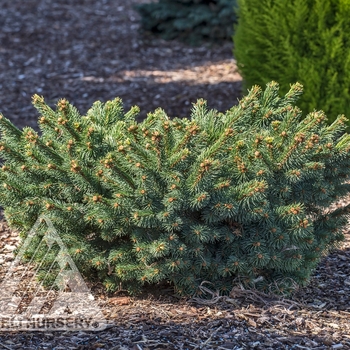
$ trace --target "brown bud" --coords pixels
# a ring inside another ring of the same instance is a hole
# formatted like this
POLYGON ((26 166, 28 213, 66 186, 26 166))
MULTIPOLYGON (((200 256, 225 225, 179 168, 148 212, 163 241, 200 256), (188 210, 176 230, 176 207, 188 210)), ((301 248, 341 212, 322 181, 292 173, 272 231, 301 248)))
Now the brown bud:
POLYGON ((156 131, 152 133, 152 138, 151 136, 152 141, 156 141, 155 142, 160 140, 161 136, 159 132, 157 131, 156 131))
POLYGON ((92 197, 93 202, 98 203, 96 202, 101 202, 102 200, 102 196, 100 195, 96 195, 92 197))
POLYGON ((234 131, 232 128, 227 128, 225 131, 225 135, 228 136, 232 135, 234 131))
POLYGON ((290 209, 290 213, 294 214, 295 215, 299 214, 300 210, 300 208, 298 207, 293 207, 290 209))
POLYGON ((68 121, 63 118, 61 116, 60 119, 59 117, 57 121, 59 125, 65 125, 67 122, 68 121))
POLYGON ((197 198, 197 202, 199 202, 203 201, 206 197, 206 196, 207 195, 203 194, 201 195, 197 198))
POLYGON ((94 128, 90 127, 88 130, 87 136, 89 136, 95 131, 94 128))
POLYGON ((138 128, 138 126, 136 125, 131 125, 128 129, 129 132, 135 132, 138 128))
POLYGON ((50 210, 54 208, 54 205, 50 203, 46 203, 45 205, 47 210, 50 210))
POLYGON ((81 168, 76 162, 77 161, 72 160, 74 161, 71 161, 71 171, 75 173, 76 173, 80 172, 81 168))
POLYGON ((66 99, 61 99, 58 103, 57 105, 59 110, 62 111, 65 109, 66 109, 68 102, 66 99))

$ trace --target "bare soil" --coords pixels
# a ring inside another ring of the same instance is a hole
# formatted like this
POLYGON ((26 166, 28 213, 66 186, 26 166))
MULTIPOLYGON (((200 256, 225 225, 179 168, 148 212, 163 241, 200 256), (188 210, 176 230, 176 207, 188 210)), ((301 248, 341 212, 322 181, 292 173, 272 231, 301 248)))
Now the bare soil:
MULTIPOLYGON (((28 126, 35 128, 38 115, 31 105, 31 96, 35 93, 42 95, 51 106, 64 96, 84 114, 95 100, 106 101, 118 96, 123 99, 126 110, 135 104, 141 108, 140 120, 157 107, 161 107, 172 117, 189 117, 191 104, 199 98, 208 100, 209 107, 224 111, 236 104, 242 93, 241 78, 237 72, 232 54, 232 43, 219 46, 207 45, 194 48, 175 41, 166 42, 139 31, 139 17, 133 8, 134 4, 147 1, 141 0, 122 1, 118 0, 2 0, 0 10, 0 112, 19 127, 28 126)), ((346 240, 341 247, 323 259, 313 276, 309 286, 298 290, 286 300, 235 287, 228 298, 213 294, 210 300, 177 299, 167 286, 158 286, 154 289, 146 290, 142 296, 134 297, 119 294, 109 295, 98 285, 88 284, 111 324, 109 328, 100 332, 0 332, 0 349, 124 349, 143 350, 152 349, 350 349, 350 233, 346 231, 346 240)), ((0 282, 14 257, 13 250, 19 241, 17 233, 9 229, 3 218, 0 224, 0 282)))

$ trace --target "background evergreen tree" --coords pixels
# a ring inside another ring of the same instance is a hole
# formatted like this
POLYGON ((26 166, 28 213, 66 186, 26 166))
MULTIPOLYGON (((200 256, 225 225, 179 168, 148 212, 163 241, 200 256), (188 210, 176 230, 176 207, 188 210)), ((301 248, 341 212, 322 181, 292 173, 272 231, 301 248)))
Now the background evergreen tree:
POLYGON ((204 40, 215 41, 229 40, 232 36, 233 23, 235 23, 236 19, 234 8, 236 4, 236 0, 160 0, 156 2, 137 5, 136 8, 141 15, 141 22, 143 29, 159 35, 165 39, 180 39, 192 44, 198 44, 204 40))
MULTIPOLYGON (((52 222, 81 272, 87 277, 100 279, 110 291, 123 287, 133 292, 146 283, 152 284, 161 281, 172 281, 178 293, 190 295, 196 292, 202 281, 209 281, 223 293, 228 292, 239 278, 244 285, 280 292, 288 292, 296 284, 304 285, 320 258, 343 239, 342 228, 345 224, 349 206, 330 210, 330 204, 348 193, 350 136, 344 132, 346 118, 340 117, 328 127, 323 112, 312 112, 302 121, 300 110, 293 105, 301 92, 301 85, 295 84, 285 96, 279 97, 278 83, 270 83, 264 92, 255 85, 246 97, 224 114, 206 108, 206 101, 200 100, 193 107, 191 118, 170 120, 162 109, 157 110, 140 123, 135 120, 139 109, 135 107, 125 114, 119 98, 106 103, 96 102, 84 117, 80 116, 77 110, 64 99, 59 101, 56 111, 47 106, 42 97, 35 95, 32 101, 39 112, 40 135, 30 128, 18 129, 6 118, 0 117, 1 144, 0 151, 4 160, 1 172, 0 204, 5 207, 5 216, 11 226, 19 229, 23 238, 41 214, 45 214, 52 222)), ((38 257, 44 276, 52 262, 49 256, 44 262, 40 261, 44 253, 38 245, 47 228, 43 225, 38 230, 38 237, 27 250, 27 258, 38 257)))
POLYGON ((338 114, 343 113, 350 118, 350 0, 284 0, 280 1, 260 0, 238 0, 238 24, 235 29, 234 40, 234 55, 237 60, 239 69, 244 79, 244 84, 248 88, 255 84, 263 85, 272 80, 278 81, 281 87, 281 92, 286 93, 289 89, 291 83, 300 82, 304 87, 304 93, 299 104, 302 110, 307 111, 322 109, 327 115, 330 121, 334 121, 338 114))

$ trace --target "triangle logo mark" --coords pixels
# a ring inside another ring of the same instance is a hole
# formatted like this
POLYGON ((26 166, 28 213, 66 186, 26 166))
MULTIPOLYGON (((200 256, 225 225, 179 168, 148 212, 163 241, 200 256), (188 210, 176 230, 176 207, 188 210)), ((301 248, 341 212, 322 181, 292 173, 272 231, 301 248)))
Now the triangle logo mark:
POLYGON ((15 259, 11 264, 0 286, 1 293, 0 298, 0 331, 48 331, 68 330, 72 331, 85 330, 100 331, 106 328, 108 324, 102 312, 78 270, 65 245, 50 220, 47 216, 40 216, 30 231, 21 246, 15 259), (37 234, 39 226, 45 224, 45 235, 40 239, 37 234), (27 256, 27 250, 30 246, 32 250, 29 262, 23 263, 27 256), (37 280, 38 270, 44 273, 41 284, 37 280), (48 280, 51 287, 47 288, 48 280), (45 289, 43 286, 46 280, 45 289))

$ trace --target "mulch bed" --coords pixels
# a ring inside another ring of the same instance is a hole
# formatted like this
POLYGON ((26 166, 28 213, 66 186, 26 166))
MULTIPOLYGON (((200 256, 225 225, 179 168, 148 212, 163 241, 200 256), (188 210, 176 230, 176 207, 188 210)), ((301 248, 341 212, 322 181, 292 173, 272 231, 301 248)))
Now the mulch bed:
POLYGON ((66 98, 84 114, 96 100, 106 101, 117 96, 123 99, 126 110, 135 104, 141 108, 140 118, 144 118, 150 112, 160 106, 172 117, 189 117, 192 103, 201 98, 208 100, 209 107, 224 111, 235 105, 241 94, 241 78, 235 71, 231 42, 215 46, 209 45, 193 48, 177 42, 168 42, 156 39, 139 31, 139 14, 132 8, 136 3, 146 2, 141 0, 126 1, 118 0, 2 0, 0 11, 0 112, 20 127, 27 125, 36 127, 37 113, 31 105, 31 96, 36 93, 44 96, 49 105, 55 105, 59 98, 66 98))
MULTIPOLYGON (((166 42, 139 31, 139 18, 132 5, 147 1, 95 0, 2 0, 0 11, 0 112, 20 127, 29 126, 35 128, 38 115, 31 105, 31 96, 35 93, 42 95, 51 106, 64 96, 84 114, 95 100, 107 101, 117 96, 122 98, 127 109, 134 105, 141 107, 140 120, 157 107, 161 107, 172 117, 189 117, 191 105, 198 98, 207 99, 209 107, 224 111, 236 104, 242 93, 241 80, 232 57, 232 44, 208 45, 193 48, 178 42, 166 42)), ((139 297, 130 297, 126 295, 108 295, 97 285, 89 285, 110 324, 106 330, 99 332, 0 332, 0 349, 131 349, 135 350, 160 349, 350 349, 350 234, 346 232, 347 239, 340 248, 325 257, 313 275, 310 285, 297 291, 287 300, 236 287, 226 298, 214 295, 208 300, 177 299, 166 286, 157 286, 157 291, 149 290, 139 297)), ((0 282, 13 258, 13 249, 18 243, 18 236, 8 228, 3 219, 0 223, 0 282)))

